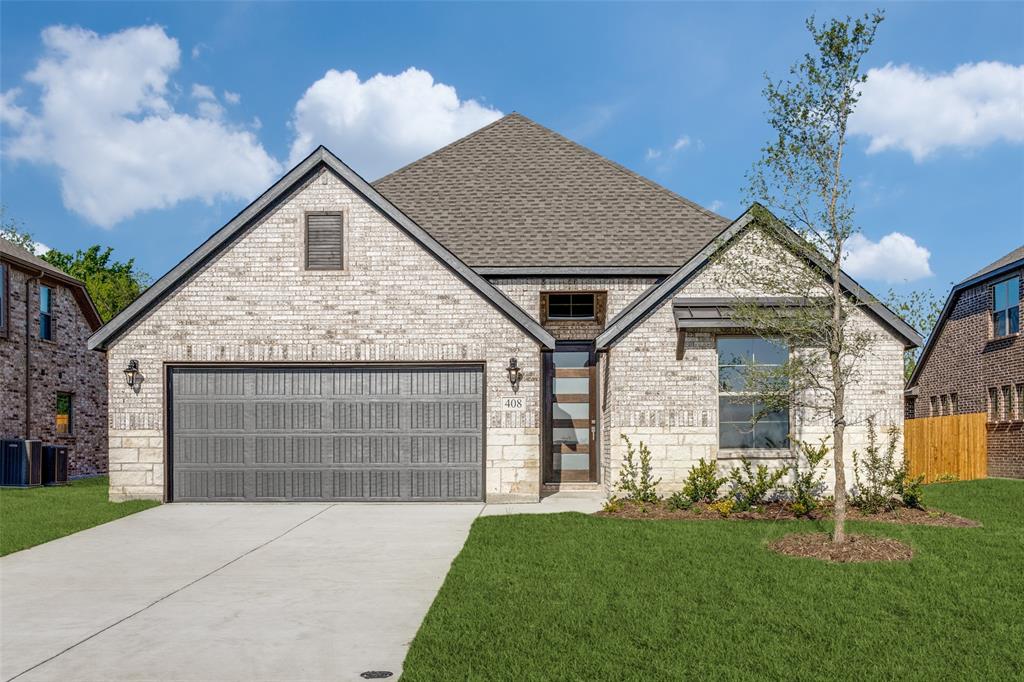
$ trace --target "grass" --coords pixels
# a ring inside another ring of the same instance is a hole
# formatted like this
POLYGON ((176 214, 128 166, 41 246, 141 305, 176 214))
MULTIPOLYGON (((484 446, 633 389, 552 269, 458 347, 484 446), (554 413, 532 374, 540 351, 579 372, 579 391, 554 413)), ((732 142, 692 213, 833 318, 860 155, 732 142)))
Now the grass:
POLYGON ((813 522, 635 521, 570 514, 479 518, 420 629, 405 660, 403 680, 575 680, 756 679, 839 680, 1022 679, 1024 664, 1024 482, 994 479, 927 486, 925 504, 981 521, 985 527, 968 529, 862 523, 851 524, 852 530, 898 538, 915 548, 913 561, 882 564, 831 564, 776 555, 764 549, 768 541, 790 532, 829 530, 829 524, 813 522))
POLYGON ((27 489, 9 488, 0 489, 0 556, 31 547, 150 508, 160 502, 142 500, 114 503, 108 501, 108 478, 104 476, 72 481, 70 485, 27 489))

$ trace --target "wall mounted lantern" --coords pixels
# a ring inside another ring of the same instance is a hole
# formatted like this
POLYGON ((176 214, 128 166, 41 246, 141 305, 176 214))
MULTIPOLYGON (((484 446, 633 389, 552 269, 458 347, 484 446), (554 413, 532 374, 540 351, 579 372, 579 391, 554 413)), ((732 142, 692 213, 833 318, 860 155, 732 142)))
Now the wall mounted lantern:
POLYGON ((509 363, 506 368, 511 386, 514 392, 518 392, 518 387, 523 375, 522 371, 518 365, 517 358, 513 357, 509 359, 509 363))
POLYGON ((126 382, 129 387, 135 387, 139 372, 139 368, 138 361, 134 359, 130 359, 124 371, 126 382))

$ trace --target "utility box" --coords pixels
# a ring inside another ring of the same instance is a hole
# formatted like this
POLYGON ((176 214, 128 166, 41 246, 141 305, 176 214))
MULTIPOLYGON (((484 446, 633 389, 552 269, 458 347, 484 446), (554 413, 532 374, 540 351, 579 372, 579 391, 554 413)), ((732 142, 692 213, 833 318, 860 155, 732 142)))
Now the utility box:
POLYGON ((42 447, 42 481, 43 485, 62 485, 68 483, 68 448, 65 446, 47 445, 42 447))
POLYGON ((42 465, 43 461, 41 441, 35 440, 12 439, 0 441, 0 485, 5 486, 25 487, 41 485, 43 476, 42 465))

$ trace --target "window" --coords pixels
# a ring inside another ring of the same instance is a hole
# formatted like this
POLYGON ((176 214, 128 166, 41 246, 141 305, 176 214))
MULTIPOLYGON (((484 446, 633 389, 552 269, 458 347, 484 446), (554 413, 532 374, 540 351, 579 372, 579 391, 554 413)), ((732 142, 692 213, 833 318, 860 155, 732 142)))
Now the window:
POLYGON ((992 422, 998 420, 998 393, 997 389, 993 387, 988 389, 988 421, 992 422))
POLYGON ((930 416, 940 416, 939 405, 939 400, 937 396, 932 396, 930 399, 930 416))
POLYGON ((307 213, 306 218, 305 232, 306 270, 343 270, 343 215, 339 213, 307 213))
POLYGON ((747 381, 751 368, 769 368, 782 366, 788 360, 788 349, 784 344, 754 337, 718 337, 717 344, 719 367, 719 445, 721 449, 744 449, 755 448, 780 449, 789 447, 789 413, 787 409, 770 411, 748 391, 747 381))
POLYGON ((73 402, 71 394, 63 393, 58 393, 56 397, 56 417, 55 425, 57 434, 69 435, 73 433, 73 402))
POLYGON ((953 392, 950 396, 950 414, 958 414, 958 394, 953 392))
POLYGON ((941 410, 940 415, 949 415, 949 400, 947 395, 942 395, 940 398, 941 410))
POLYGON ((52 291, 50 287, 44 286, 39 286, 39 339, 52 340, 52 316, 51 305, 52 291))
POLYGON ((4 334, 7 330, 8 319, 7 306, 7 266, 0 262, 0 334, 4 334))
POLYGON ((1024 383, 1016 385, 1016 409, 1015 418, 1018 420, 1024 420, 1024 383))
POLYGON ((993 336, 998 337, 1019 333, 1019 296, 1020 290, 1019 277, 1015 277, 998 283, 993 287, 993 336))
POLYGON ((595 318, 595 297, 593 293, 565 293, 563 294, 548 294, 548 309, 547 318, 553 320, 569 320, 574 319, 591 320, 595 318))
POLYGON ((1002 387, 1002 402, 1000 412, 1000 421, 1007 421, 1012 419, 1012 390, 1011 386, 1007 385, 1002 387))

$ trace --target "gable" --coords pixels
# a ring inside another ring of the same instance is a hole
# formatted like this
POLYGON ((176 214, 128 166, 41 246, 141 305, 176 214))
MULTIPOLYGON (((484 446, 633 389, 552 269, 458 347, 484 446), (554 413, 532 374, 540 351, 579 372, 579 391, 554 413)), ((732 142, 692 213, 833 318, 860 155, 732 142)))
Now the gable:
POLYGON ((550 275, 553 268, 588 268, 597 275, 615 274, 621 268, 659 268, 675 268, 686 262, 726 226, 728 220, 518 114, 511 114, 375 182, 373 186, 472 267, 489 269, 542 268, 550 275))
MULTIPOLYGON (((502 293, 473 271, 378 193, 325 148, 320 147, 156 283, 134 302, 89 339, 89 348, 105 348, 145 316, 160 306, 192 278, 198 275, 256 226, 282 209, 288 210, 288 203, 301 191, 312 191, 310 182, 316 180, 329 182, 333 179, 349 198, 347 209, 351 215, 372 213, 375 218, 403 235, 404 239, 437 267, 459 280, 466 290, 481 298, 536 342, 549 347, 554 345, 554 338, 502 293)), ((298 263, 302 248, 302 236, 297 234, 292 251, 298 263)), ((311 210, 336 210, 330 201, 320 202, 320 208, 306 206, 311 210)), ((385 255, 381 254, 372 264, 386 267, 385 255)), ((325 299, 323 303, 330 306, 331 300, 325 299)), ((261 286, 258 279, 252 285, 261 286)))
MULTIPOLYGON (((610 347, 663 305, 685 287, 688 292, 711 296, 724 295, 713 283, 714 279, 708 272, 709 268, 717 267, 712 258, 723 248, 736 248, 749 233, 754 216, 755 205, 713 239, 691 260, 635 301, 612 320, 605 331, 596 341, 599 349, 610 347)), ((902 342, 906 348, 920 345, 923 341, 919 333, 843 272, 839 281, 845 292, 863 305, 864 311, 880 325, 902 342)), ((780 256, 789 256, 789 250, 781 247, 797 243, 801 239, 795 232, 779 223, 775 236, 780 240, 780 256)), ((823 259, 811 265, 818 268, 824 278, 827 272, 823 259)), ((750 296, 772 295, 776 292, 749 291, 750 296)))

